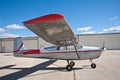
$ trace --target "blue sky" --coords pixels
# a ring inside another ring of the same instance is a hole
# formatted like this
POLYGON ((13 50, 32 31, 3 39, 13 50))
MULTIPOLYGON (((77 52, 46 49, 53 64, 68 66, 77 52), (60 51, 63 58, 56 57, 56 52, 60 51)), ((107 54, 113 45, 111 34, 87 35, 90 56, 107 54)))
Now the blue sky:
POLYGON ((92 34, 107 33, 116 32, 120 32, 120 0, 0 0, 0 37, 8 37, 27 36, 36 36, 36 35, 26 28, 24 26, 22 23, 24 21, 41 16, 48 14, 55 13, 59 13, 64 15, 68 23, 72 29, 75 34, 92 34))

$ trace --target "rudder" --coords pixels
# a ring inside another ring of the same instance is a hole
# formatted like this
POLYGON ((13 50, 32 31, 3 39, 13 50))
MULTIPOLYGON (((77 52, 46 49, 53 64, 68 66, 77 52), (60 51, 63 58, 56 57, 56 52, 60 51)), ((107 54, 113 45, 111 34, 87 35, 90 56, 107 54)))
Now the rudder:
POLYGON ((14 48, 13 53, 16 54, 20 51, 25 49, 24 46, 23 42, 22 41, 22 37, 18 37, 14 39, 14 46, 13 50, 14 48))

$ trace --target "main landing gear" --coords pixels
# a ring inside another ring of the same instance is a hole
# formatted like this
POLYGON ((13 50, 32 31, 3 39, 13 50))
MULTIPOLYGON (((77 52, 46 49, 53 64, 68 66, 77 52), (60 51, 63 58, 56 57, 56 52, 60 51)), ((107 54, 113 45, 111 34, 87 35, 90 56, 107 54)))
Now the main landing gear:
MULTIPOLYGON (((67 61, 68 65, 66 67, 67 71, 72 71, 73 69, 74 64, 75 66, 75 62, 68 60, 67 61)), ((96 64, 92 62, 92 59, 90 59, 91 64, 91 68, 95 69, 96 68, 96 64)))
POLYGON ((67 60, 68 65, 66 67, 67 71, 69 71, 73 70, 73 66, 75 65, 75 62, 71 61, 69 63, 69 60, 67 60))
POLYGON ((96 68, 96 64, 92 62, 91 58, 90 60, 91 64, 91 68, 95 69, 96 68))

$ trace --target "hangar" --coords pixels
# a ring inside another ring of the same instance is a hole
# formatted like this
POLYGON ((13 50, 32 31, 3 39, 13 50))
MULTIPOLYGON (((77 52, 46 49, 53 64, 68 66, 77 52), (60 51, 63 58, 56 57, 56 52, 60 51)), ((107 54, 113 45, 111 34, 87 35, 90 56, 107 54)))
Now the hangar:
POLYGON ((78 41, 85 45, 92 46, 101 46, 104 41, 105 43, 105 47, 109 50, 120 50, 120 33, 108 33, 104 34, 91 34, 77 35, 78 39, 78 41))
MULTIPOLYGON (((76 35, 77 39, 77 41, 85 45, 92 46, 101 46, 104 41, 105 43, 105 47, 110 50, 120 50, 120 33, 106 33, 102 34, 80 34, 76 35)), ((33 49, 45 47, 52 45, 52 44, 49 43, 43 40, 42 38, 38 37, 24 37, 23 40, 23 42, 25 46, 27 49, 31 49, 31 48, 33 49)), ((0 52, 3 53, 8 52, 12 52, 13 50, 13 42, 14 38, 0 38, 0 52)))

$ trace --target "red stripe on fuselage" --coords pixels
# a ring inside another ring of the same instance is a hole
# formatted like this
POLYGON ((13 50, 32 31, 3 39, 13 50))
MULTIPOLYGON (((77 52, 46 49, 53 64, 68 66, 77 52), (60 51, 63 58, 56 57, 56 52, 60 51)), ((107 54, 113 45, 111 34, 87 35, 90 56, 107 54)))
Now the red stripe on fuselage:
POLYGON ((25 50, 21 51, 23 55, 24 54, 40 54, 40 50, 38 49, 32 49, 28 50, 25 50))
MULTIPOLYGON (((24 50, 20 51, 20 53, 25 54, 63 54, 72 53, 76 53, 76 51, 75 50, 71 51, 62 51, 50 52, 40 52, 40 50, 38 49, 33 49, 29 50, 24 50)), ((77 52, 102 52, 104 50, 80 50, 77 52)))

